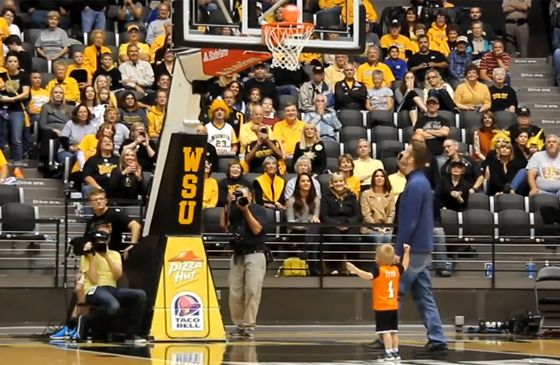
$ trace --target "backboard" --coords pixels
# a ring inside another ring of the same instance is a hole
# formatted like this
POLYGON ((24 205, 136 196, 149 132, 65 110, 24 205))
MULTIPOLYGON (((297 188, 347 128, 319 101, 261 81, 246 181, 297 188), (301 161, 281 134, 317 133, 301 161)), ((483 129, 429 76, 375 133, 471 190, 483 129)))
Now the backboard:
POLYGON ((364 47, 365 21, 365 13, 363 6, 359 6, 362 0, 342 0, 342 5, 336 9, 327 11, 311 8, 318 2, 310 0, 280 0, 267 9, 268 2, 255 0, 176 0, 172 2, 174 27, 173 38, 174 48, 201 48, 238 49, 246 51, 268 51, 262 37, 261 25, 266 22, 274 21, 275 13, 281 13, 281 7, 288 4, 293 4, 306 11, 300 11, 298 22, 315 23, 315 32, 304 48, 304 52, 335 53, 361 53, 364 47), (354 27, 353 23, 362 25, 354 27))

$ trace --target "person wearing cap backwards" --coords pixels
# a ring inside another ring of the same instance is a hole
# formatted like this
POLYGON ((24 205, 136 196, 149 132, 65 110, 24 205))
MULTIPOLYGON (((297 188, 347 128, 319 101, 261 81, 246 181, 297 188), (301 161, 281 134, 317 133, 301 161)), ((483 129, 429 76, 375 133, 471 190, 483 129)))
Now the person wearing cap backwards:
POLYGON ((449 72, 451 79, 452 85, 456 87, 456 85, 463 81, 464 77, 464 73, 467 66, 472 63, 472 55, 466 51, 468 44, 468 38, 465 36, 458 36, 456 43, 456 48, 450 53, 449 58, 449 72))
POLYGON ((429 96, 426 101, 427 112, 417 122, 414 127, 415 132, 420 130, 423 138, 430 151, 436 158, 439 165, 442 165, 445 159, 443 147, 443 143, 449 133, 450 127, 449 122, 438 114, 439 108, 439 102, 438 98, 434 96, 429 96))
POLYGON ((314 66, 312 70, 312 75, 311 80, 302 84, 299 91, 299 97, 298 104, 300 112, 309 112, 314 111, 314 100, 315 96, 320 94, 325 95, 327 103, 326 107, 331 108, 334 104, 334 96, 333 92, 324 81, 324 70, 322 66, 314 66))
POLYGON ((485 54, 482 58, 480 65, 480 79, 487 82, 491 82, 493 78, 491 78, 493 69, 499 67, 503 68, 508 73, 511 63, 512 57, 507 53, 503 50, 505 49, 504 44, 501 40, 496 40, 492 42, 492 51, 485 54))
POLYGON ((140 27, 136 24, 129 24, 127 27, 128 43, 122 43, 119 47, 119 52, 118 54, 120 63, 126 62, 128 59, 127 51, 128 45, 132 44, 138 46, 139 49, 140 59, 144 61, 150 61, 150 46, 147 44, 140 41, 140 27))
MULTIPOLYGON (((537 135, 541 132, 541 128, 531 122, 531 113, 529 108, 525 106, 519 106, 516 111, 517 117, 517 122, 506 129, 509 131, 512 143, 516 143, 515 141, 521 132, 527 132, 529 138, 537 135)), ((546 140, 543 131, 543 133, 540 134, 542 142, 546 140)))
POLYGON ((384 54, 387 55, 391 46, 396 46, 399 51, 399 59, 405 60, 412 55, 411 48, 411 42, 409 38, 405 36, 400 34, 401 28, 400 23, 398 19, 393 19, 389 25, 389 32, 381 37, 380 42, 381 48, 384 54))

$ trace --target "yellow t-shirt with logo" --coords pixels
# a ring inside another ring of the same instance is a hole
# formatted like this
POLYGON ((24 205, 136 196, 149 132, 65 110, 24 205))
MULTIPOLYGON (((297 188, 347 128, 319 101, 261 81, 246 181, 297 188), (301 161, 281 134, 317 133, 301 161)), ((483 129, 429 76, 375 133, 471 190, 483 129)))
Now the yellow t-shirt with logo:
POLYGON ((30 92, 31 96, 29 103, 29 111, 32 115, 36 115, 40 114, 43 105, 49 102, 50 98, 50 94, 48 93, 46 89, 42 88, 36 89, 31 88, 30 92))
POLYGON ((383 87, 390 87, 395 78, 390 68, 386 64, 379 62, 375 65, 371 65, 366 62, 358 67, 356 74, 356 80, 365 85, 366 89, 370 89, 374 87, 372 76, 373 70, 379 70, 383 72, 383 87))
POLYGON ((118 262, 122 264, 120 253, 109 249, 106 254, 107 260, 98 254, 86 258, 86 256, 82 256, 81 260, 80 267, 85 279, 84 282, 84 292, 87 293, 93 286, 109 286, 116 287, 117 284, 109 265, 107 261, 109 259, 114 262, 118 262), (87 274, 90 268, 90 260, 95 260, 98 275, 98 279, 96 284, 91 283, 87 274))

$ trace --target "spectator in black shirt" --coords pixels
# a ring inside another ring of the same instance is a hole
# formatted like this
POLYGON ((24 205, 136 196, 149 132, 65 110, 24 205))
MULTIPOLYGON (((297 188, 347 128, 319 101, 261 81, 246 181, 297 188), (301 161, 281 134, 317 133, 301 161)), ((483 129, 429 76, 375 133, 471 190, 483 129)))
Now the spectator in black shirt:
POLYGON ((528 132, 528 138, 534 137, 540 133, 540 139, 544 145, 545 137, 544 133, 545 132, 541 133, 541 128, 532 123, 531 118, 531 113, 529 109, 525 106, 521 106, 516 109, 517 117, 517 123, 512 125, 507 129, 509 131, 511 140, 515 145, 518 135, 523 131, 528 132))
POLYGON ((450 173, 442 178, 440 200, 442 207, 459 212, 463 211, 467 208, 471 185, 464 179, 463 175, 465 171, 465 166, 462 160, 457 160, 450 162, 450 173))
POLYGON ((156 160, 156 146, 154 142, 147 137, 146 126, 141 122, 137 122, 131 125, 131 131, 129 139, 123 141, 121 148, 121 154, 124 149, 130 149, 135 150, 137 159, 143 171, 152 172, 154 171, 154 167, 156 160))
POLYGON ((344 79, 335 84, 335 109, 338 110, 342 109, 365 110, 367 95, 367 90, 365 86, 354 78, 355 72, 355 66, 351 63, 347 63, 344 67, 344 79))
POLYGON ((261 92, 261 97, 263 98, 268 97, 272 99, 276 108, 278 107, 278 93, 276 85, 271 81, 266 79, 267 69, 265 65, 261 63, 256 65, 253 70, 254 77, 246 81, 243 86, 244 91, 243 96, 245 102, 248 102, 250 98, 250 91, 254 88, 258 88, 261 92))
POLYGON ((113 61, 111 53, 103 53, 101 59, 101 63, 97 67, 93 75, 93 80, 96 80, 98 76, 102 75, 106 76, 109 80, 110 90, 113 91, 122 88, 121 81, 121 74, 113 61))
POLYGON ((506 76, 506 72, 504 68, 499 67, 493 69, 492 76, 494 83, 493 85, 489 87, 491 98, 491 111, 494 112, 507 110, 505 111, 515 112, 518 104, 517 96, 515 90, 509 86, 505 84, 506 76))
POLYGON ((441 52, 432 50, 429 49, 429 38, 425 35, 420 35, 418 39, 419 52, 413 54, 408 60, 408 70, 414 72, 417 80, 425 80, 425 75, 428 69, 435 68, 443 75, 447 74, 448 62, 445 56, 441 52))
POLYGON ((23 44, 19 36, 15 35, 10 35, 4 40, 4 44, 9 48, 10 52, 16 54, 19 61, 20 69, 27 73, 31 72, 32 68, 32 55, 25 51, 22 45, 23 44))
POLYGON ((479 166, 470 156, 459 153, 458 142, 452 139, 448 139, 444 141, 444 149, 447 159, 441 168, 440 173, 443 178, 451 174, 451 162, 459 160, 463 163, 465 169, 462 177, 468 182, 470 187, 469 192, 473 193, 480 190, 484 181, 484 177, 479 166))
POLYGON ((427 111, 425 115, 421 116, 415 125, 414 130, 421 134, 425 141, 431 153, 435 156, 439 166, 441 166, 445 160, 445 156, 443 156, 443 144, 449 133, 449 122, 438 114, 439 106, 439 101, 437 97, 432 96, 427 98, 426 105, 427 111))

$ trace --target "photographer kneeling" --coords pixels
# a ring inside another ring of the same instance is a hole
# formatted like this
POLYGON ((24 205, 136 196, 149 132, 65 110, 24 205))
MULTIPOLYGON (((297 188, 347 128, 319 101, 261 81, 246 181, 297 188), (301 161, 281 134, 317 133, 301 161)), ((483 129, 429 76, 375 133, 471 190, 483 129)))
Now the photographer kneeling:
POLYGON ((234 236, 230 241, 233 253, 230 263, 229 282, 229 304, 232 321, 237 327, 230 335, 235 338, 252 339, 256 325, 256 320, 261 298, 262 286, 266 271, 266 236, 265 227, 267 223, 267 215, 264 207, 252 203, 252 196, 250 191, 247 187, 241 186, 232 194, 228 195, 228 202, 221 217, 221 225, 234 236))
POLYGON ((85 303, 92 306, 90 314, 80 316, 78 320, 76 334, 73 339, 82 341, 88 337, 90 331, 96 336, 102 331, 108 317, 115 315, 123 305, 126 309, 127 320, 126 340, 136 342, 145 342, 146 340, 140 337, 139 333, 146 303, 146 295, 144 291, 136 289, 117 288, 117 281, 123 273, 121 255, 116 251, 108 249, 111 233, 111 226, 107 224, 97 226, 88 236, 89 241, 84 244, 80 266, 80 270, 84 278, 85 303))

